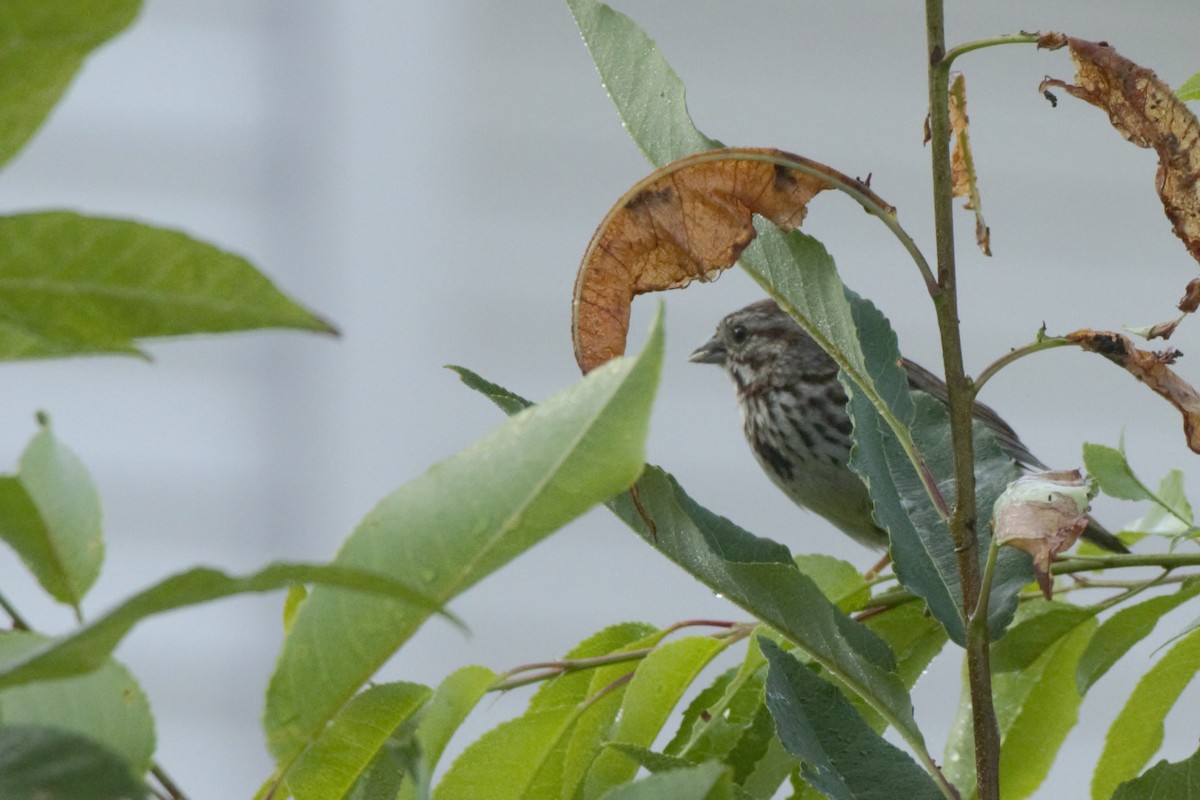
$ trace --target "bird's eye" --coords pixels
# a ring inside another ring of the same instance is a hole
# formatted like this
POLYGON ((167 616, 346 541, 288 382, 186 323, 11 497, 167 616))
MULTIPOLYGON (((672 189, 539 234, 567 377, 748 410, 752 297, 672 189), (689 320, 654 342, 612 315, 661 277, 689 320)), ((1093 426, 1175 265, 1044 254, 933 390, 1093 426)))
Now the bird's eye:
POLYGON ((739 344, 744 342, 748 336, 748 332, 745 326, 738 323, 731 328, 730 333, 733 342, 739 344))

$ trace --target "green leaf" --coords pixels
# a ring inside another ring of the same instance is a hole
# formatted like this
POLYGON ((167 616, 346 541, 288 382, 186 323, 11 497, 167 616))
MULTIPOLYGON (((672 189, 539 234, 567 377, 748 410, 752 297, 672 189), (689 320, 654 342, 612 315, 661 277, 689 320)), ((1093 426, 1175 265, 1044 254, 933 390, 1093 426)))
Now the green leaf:
POLYGON ((892 800, 901 796, 907 800, 940 799, 942 795, 936 784, 911 758, 872 730, 836 687, 821 678, 773 642, 763 639, 759 642, 770 664, 766 687, 766 700, 784 747, 803 762, 804 779, 832 800, 892 800))
MULTIPOLYGON (((605 742, 611 738, 621 711, 629 680, 639 663, 631 661, 609 664, 590 671, 589 680, 583 698, 575 704, 580 711, 577 723, 554 761, 549 761, 542 770, 537 788, 541 793, 528 792, 529 800, 555 800, 559 797, 585 797, 588 772, 599 755, 605 742)), ((638 640, 630 642, 614 652, 635 652, 657 647, 666 634, 665 630, 655 629, 638 640)), ((562 701, 568 698, 557 691, 554 695, 562 701)), ((551 698, 538 696, 535 700, 544 703, 551 698)))
POLYGON ((91 671, 103 665, 121 640, 138 622, 149 616, 242 593, 258 593, 287 588, 298 583, 315 583, 383 595, 432 614, 436 609, 435 602, 393 579, 359 569, 337 566, 275 563, 249 576, 233 577, 211 568, 195 568, 168 578, 134 596, 103 616, 63 637, 51 640, 25 657, 0 666, 0 688, 36 681, 67 677, 91 671))
POLYGON ((799 770, 798 761, 783 746, 775 732, 775 726, 769 711, 766 707, 765 702, 743 740, 745 747, 740 743, 725 761, 735 769, 735 781, 748 795, 756 800, 769 800, 775 797, 780 787, 791 775, 799 770), (766 743, 764 748, 759 743, 766 743))
POLYGON ((301 584, 290 586, 286 594, 282 617, 284 634, 290 632, 291 626, 295 616, 299 608, 307 597, 308 592, 306 587, 301 584))
POLYGON ((614 499, 608 506, 645 540, 715 592, 758 617, 804 649, 820 665, 876 709, 910 742, 921 742, 908 694, 895 673, 895 658, 886 644, 867 628, 846 616, 827 600, 815 583, 797 569, 786 548, 772 541, 755 536, 696 504, 669 475, 650 465, 636 485, 641 507, 655 526, 653 534, 633 502, 626 495, 614 499))
POLYGON ((504 722, 475 741, 456 759, 434 792, 434 800, 476 800, 481 797, 493 800, 523 800, 543 796, 532 792, 531 788, 544 766, 558 754, 576 721, 579 710, 571 705, 530 711, 521 717, 504 722))
POLYGON ((615 751, 627 757, 649 772, 655 773, 694 766, 693 762, 677 757, 654 751, 646 747, 622 742, 608 742, 603 746, 607 749, 615 751))
POLYGON ((1107 800, 1121 783, 1135 777, 1158 750, 1163 740, 1163 720, 1200 667, 1200 628, 1182 638, 1144 674, 1107 733, 1105 745, 1091 782, 1091 797, 1095 800, 1107 800))
POLYGON ((696 696, 685 711, 678 731, 664 749, 666 753, 681 756, 694 763, 715 759, 725 759, 753 723, 758 710, 763 707, 763 689, 767 663, 755 641, 751 639, 744 658, 737 668, 726 671, 696 696))
POLYGON ((447 368, 455 372, 467 386, 483 394, 503 411, 510 416, 534 404, 532 402, 496 384, 489 382, 467 368, 448 364, 447 368))
POLYGON ((80 216, 64 211, 0 217, 0 342, 0 361, 102 353, 138 353, 134 339, 268 328, 291 328, 333 333, 335 329, 281 294, 273 284, 245 260, 178 232, 122 220, 80 216))
MULTIPOLYGON (((876 633, 889 644, 897 659, 897 673, 904 687, 910 691, 936 655, 943 650, 948 638, 943 625, 927 613, 925 604, 917 598, 879 614, 871 615, 865 622, 866 626, 876 633)), ((855 701, 855 707, 873 729, 881 733, 887 729, 888 723, 876 710, 855 701)))
POLYGON ((1189 758, 1180 762, 1172 763, 1162 760, 1139 777, 1121 784, 1113 795, 1111 800, 1200 800, 1200 750, 1189 758))
MULTIPOLYGON (((666 753, 677 753, 694 763, 719 759, 734 769, 734 783, 752 798, 771 798, 797 764, 794 758, 783 749, 775 733, 775 727, 765 703, 766 661, 757 643, 758 636, 753 636, 740 667, 727 671, 696 697, 685 712, 678 732, 666 749, 666 753)), ((758 635, 772 637, 779 635, 764 626, 758 635)))
POLYGON ((0 108, 3 114, 0 123, 0 165, 7 163, 35 133, 67 88, 83 61, 91 51, 126 28, 134 19, 141 5, 140 0, 108 0, 100 4, 90 0, 6 0, 0 20, 0 108))
POLYGON ((375 685, 364 690, 347 703, 318 738, 297 760, 287 777, 288 787, 297 800, 341 800, 358 779, 362 776, 395 729, 422 709, 432 693, 429 688, 418 684, 398 682, 375 685))
MULTIPOLYGON (((531 800, 570 796, 595 756, 620 707, 625 685, 614 683, 634 670, 636 661, 604 665, 594 669, 569 671, 543 684, 521 717, 501 724, 475 741, 456 759, 434 794, 437 799, 486 797, 531 800), (574 755, 578 763, 572 762, 572 750, 579 751, 574 755)), ((623 623, 605 629, 578 644, 566 657, 575 660, 639 650, 657 643, 665 633, 660 629, 640 623, 623 623)))
POLYGON ((823 554, 803 554, 795 556, 794 560, 799 570, 811 578, 826 597, 847 613, 863 609, 870 600, 870 586, 855 566, 843 560, 823 554))
MULTIPOLYGON (((705 637, 689 637, 659 645, 639 663, 625 692, 616 726, 610 741, 650 747, 684 692, 688 690, 701 671, 714 657, 728 646, 726 641, 705 637)), ((631 780, 639 765, 618 752, 609 750, 600 753, 593 762, 586 778, 584 797, 595 797, 614 787, 631 780)))
POLYGON ((924 604, 914 600, 870 617, 864 624, 889 644, 897 659, 897 672, 906 688, 911 689, 923 674, 936 655, 942 651, 947 641, 945 630, 941 624, 926 613, 924 604))
POLYGON ((1038 598, 1025 603, 1020 621, 1012 626, 1003 638, 992 647, 992 668, 994 672, 1009 672, 1024 669, 1034 662, 1049 648, 1078 627, 1094 617, 1096 611, 1067 603, 1053 602, 1038 598))
MULTIPOLYGON (((711 683, 696 695, 683 713, 680 725, 676 733, 663 749, 664 753, 672 757, 692 754, 693 750, 699 749, 698 757, 689 759, 684 763, 696 763, 714 757, 705 740, 710 740, 715 737, 724 738, 725 732, 721 729, 728 728, 723 711, 733 692, 739 691, 745 683, 734 686, 734 680, 742 674, 740 668, 732 668, 722 673, 711 683)), ((740 735, 740 728, 734 731, 734 735, 740 735)))
POLYGON ((108 748, 82 735, 58 729, 34 725, 6 725, 0 725, 0 796, 8 800, 125 800, 147 796, 147 787, 135 777, 128 764, 108 748))
POLYGON ((708 763, 654 774, 638 782, 614 788, 602 796, 602 800, 663 800, 667 798, 674 800, 727 800, 735 797, 727 770, 720 763, 708 763))
MULTIPOLYGON (((958 558, 947 525, 926 493, 920 476, 893 432, 855 386, 843 379, 850 396, 849 408, 854 421, 851 466, 867 484, 879 523, 889 531, 895 570, 903 585, 926 601, 932 614, 944 625, 951 639, 963 646, 966 639, 958 558)), ((907 402, 898 398, 908 389, 895 336, 886 319, 870 302, 851 295, 856 325, 862 334, 868 371, 875 377, 881 393, 902 421, 911 421, 911 435, 948 505, 954 502, 954 457, 946 405, 926 394, 914 391, 907 402)), ((1020 472, 983 423, 976 421, 973 425, 977 505, 975 550, 982 572, 990 544, 990 514, 996 498, 1020 472)), ((1013 617, 1021 588, 1033 578, 1029 556, 1012 548, 1001 548, 988 606, 989 633, 998 640, 1013 617)))
POLYGON ((18 474, 0 477, 0 536, 18 553, 45 590, 57 600, 77 608, 83 597, 99 575, 103 553, 100 497, 84 465, 75 454, 55 438, 48 423, 41 417, 42 429, 33 438, 22 456, 18 474))
POLYGON ((1031 795, 1045 779, 1065 738, 1077 721, 1081 698, 1075 686, 1074 673, 1078 659, 1097 626, 1094 619, 1083 621, 1069 634, 1047 649, 1044 655, 1023 672, 1001 675, 994 678, 993 691, 1002 733, 1001 762, 1001 795, 1008 800, 1020 800, 1031 795))
POLYGON ((1190 531, 1193 518, 1193 512, 1185 494, 1183 473, 1178 468, 1169 471, 1160 482, 1154 502, 1143 516, 1125 525, 1123 530, 1144 534, 1173 536, 1190 531))
POLYGON ((1083 458, 1086 469, 1090 478, 1097 482, 1102 492, 1114 498, 1132 501, 1147 500, 1155 500, 1155 496, 1134 473, 1122 450, 1093 443, 1084 443, 1083 448, 1083 458))
MULTIPOLYGON (((993 693, 1001 740, 1001 795, 1007 800, 1019 800, 1032 794, 1045 778, 1064 739, 1077 720, 1081 698, 1074 683, 1074 673, 1079 657, 1097 626, 1093 618, 1078 625, 1068 634, 1049 646, 1043 654, 1023 670, 998 674, 993 677, 993 693)), ((970 702, 964 678, 958 717, 950 733, 945 756, 945 774, 963 791, 963 800, 975 797, 975 763, 970 702)))
POLYGON ((1194 577, 1184 582, 1175 594, 1156 597, 1119 610, 1102 623, 1081 657, 1077 668, 1076 679, 1080 693, 1084 693, 1101 677, 1135 644, 1150 634, 1162 616, 1200 593, 1200 579, 1194 577))
MULTIPOLYGON (((150 769, 155 746, 154 722, 147 699, 137 682, 125 667, 112 660, 106 660, 99 668, 87 675, 8 688, 0 693, 0 718, 7 724, 24 724, 51 727, 80 734, 110 749, 140 776, 150 769)), ((0 637, 0 667, 19 661, 51 642, 50 637, 23 631, 9 631, 0 637)))
MULTIPOLYGON (((642 355, 612 361, 539 405, 514 416, 466 450, 446 460, 381 501, 344 543, 334 563, 368 569, 418 587, 439 602, 445 603, 594 505, 629 487, 642 470, 648 418, 662 358, 663 343, 661 310, 642 355)), ((429 616, 425 611, 378 598, 358 596, 317 587, 298 611, 269 687, 264 722, 270 749, 284 771, 354 694, 429 616)))
POLYGON ((419 748, 419 761, 414 780, 406 782, 400 791, 399 800, 410 800, 415 797, 428 797, 433 773, 450 739, 487 691, 496 681, 496 674, 484 667, 472 666, 459 669, 443 680, 428 703, 415 732, 415 738, 419 748))
POLYGON ((704 136, 693 125, 686 109, 684 85, 662 56, 654 42, 627 16, 593 0, 566 0, 596 64, 602 81, 627 131, 650 162, 658 167, 694 152, 722 147, 721 143, 704 136))
POLYGON ((1176 91, 1177 97, 1181 100, 1186 102, 1196 100, 1200 100, 1200 72, 1197 72, 1187 79, 1176 91))

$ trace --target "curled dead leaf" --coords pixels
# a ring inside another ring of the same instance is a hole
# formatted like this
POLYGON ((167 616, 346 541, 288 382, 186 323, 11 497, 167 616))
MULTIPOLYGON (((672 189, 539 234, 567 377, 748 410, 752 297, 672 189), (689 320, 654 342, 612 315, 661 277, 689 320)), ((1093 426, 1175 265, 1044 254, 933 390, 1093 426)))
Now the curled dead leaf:
POLYGON ((1166 340, 1170 338, 1173 334, 1186 315, 1181 315, 1173 319, 1161 322, 1151 326, 1143 332, 1139 330, 1130 330, 1143 336, 1148 340, 1159 338, 1166 340))
POLYGON ((1177 306, 1179 310, 1185 313, 1191 313, 1196 311, 1197 307, 1200 307, 1200 278, 1190 280, 1185 289, 1185 293, 1179 302, 1177 306))
POLYGON ((949 109, 953 146, 951 156, 951 166, 953 183, 952 196, 965 198, 964 209, 974 211, 976 220, 976 241, 984 255, 991 256, 990 243, 990 231, 982 215, 982 207, 977 178, 970 142, 966 108, 965 77, 960 73, 954 73, 951 78, 949 94, 949 109))
POLYGON ((1200 454, 1200 394, 1189 384, 1173 372, 1170 367, 1181 354, 1178 350, 1170 349, 1158 353, 1136 349, 1128 337, 1114 332, 1083 329, 1067 334, 1064 338, 1090 352, 1098 353, 1124 369, 1172 404, 1181 412, 1188 448, 1200 454))
POLYGON ((1089 523, 1087 511, 1090 500, 1090 486, 1078 470, 1036 473, 1023 476, 1012 482, 994 503, 992 517, 993 533, 997 542, 1026 551, 1033 556, 1035 575, 1045 597, 1050 600, 1052 590, 1051 563, 1054 557, 1074 545, 1089 523))
POLYGON ((730 148, 694 154, 662 167, 633 186, 607 214, 592 237, 577 274, 572 312, 572 332, 577 362, 584 374, 624 352, 633 296, 649 292, 684 287, 696 280, 709 281, 734 263, 756 235, 752 222, 753 213, 764 216, 786 231, 797 228, 805 216, 808 202, 819 192, 833 187, 852 187, 856 194, 868 196, 880 207, 891 209, 862 182, 818 163, 779 150, 763 148, 730 148))
POLYGON ((1050 49, 1068 46, 1076 68, 1075 85, 1047 77, 1039 87, 1040 92, 1055 86, 1106 111, 1111 123, 1124 138, 1141 147, 1154 149, 1158 155, 1157 188, 1166 213, 1175 232, 1195 259, 1200 260, 1200 123, 1174 92, 1151 71, 1120 55, 1110 45, 1054 34, 1047 34, 1039 39, 1039 47, 1050 49))
POLYGON ((1126 327, 1130 332, 1149 340, 1160 338, 1166 340, 1170 338, 1188 314, 1195 312, 1200 302, 1200 278, 1190 280, 1185 289, 1185 293, 1176 306, 1182 313, 1176 318, 1164 321, 1151 326, 1134 328, 1126 327))

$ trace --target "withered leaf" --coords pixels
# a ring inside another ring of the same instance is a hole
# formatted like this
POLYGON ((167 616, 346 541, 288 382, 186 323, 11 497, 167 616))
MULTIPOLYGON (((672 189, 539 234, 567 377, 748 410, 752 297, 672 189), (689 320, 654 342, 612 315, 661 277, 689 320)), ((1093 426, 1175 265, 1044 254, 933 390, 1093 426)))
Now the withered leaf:
POLYGON ((1123 137, 1141 147, 1154 149, 1158 155, 1157 188, 1166 213, 1176 233, 1193 257, 1200 261, 1200 158, 1200 123, 1182 101, 1151 71, 1121 56, 1110 45, 1049 33, 1039 40, 1039 47, 1050 49, 1068 46, 1076 68, 1075 85, 1050 77, 1043 81, 1038 90, 1057 87, 1106 111, 1112 124, 1123 137))
POLYGON ((1159 338, 1166 340, 1170 338, 1174 333, 1178 326, 1185 318, 1186 313, 1173 319, 1164 321, 1150 326, 1142 327, 1130 327, 1126 326, 1126 330, 1132 333, 1148 340, 1159 338))
POLYGON ((1126 327, 1130 332, 1149 340, 1157 338, 1169 339, 1188 314, 1195 312, 1200 302, 1200 278, 1192 280, 1187 284, 1184 295, 1177 304, 1177 308, 1183 313, 1176 318, 1168 320, 1147 327, 1126 327))
POLYGON ((1180 300, 1177 307, 1181 311, 1185 313, 1191 313, 1196 311, 1197 307, 1200 307, 1200 278, 1190 280, 1185 289, 1185 294, 1180 300))
POLYGON ((624 352, 633 296, 649 292, 684 287, 695 280, 708 281, 733 264, 755 236, 752 214, 764 216, 786 231, 800 226, 812 196, 836 185, 851 186, 887 208, 863 183, 823 165, 783 151, 766 148, 730 148, 697 153, 666 165, 634 185, 603 218, 586 251, 576 278, 572 315, 572 331, 577 362, 584 374, 624 352))
POLYGON ((953 146, 951 156, 951 164, 953 183, 952 196, 966 198, 963 209, 975 211, 977 244, 985 255, 991 256, 990 243, 990 231, 983 217, 976 171, 970 144, 966 106, 965 79, 961 73, 955 73, 951 79, 949 95, 949 109, 953 146))
POLYGON ((1063 337, 1088 351, 1098 353, 1126 370, 1176 407, 1181 412, 1188 447, 1194 452, 1200 453, 1200 396, 1195 389, 1171 370, 1170 366, 1181 354, 1173 348, 1159 353, 1136 349, 1128 337, 1114 332, 1083 329, 1068 334, 1063 337))
POLYGON ((995 538, 998 543, 1024 550, 1033 556, 1036 579, 1046 598, 1050 599, 1053 587, 1050 566, 1055 556, 1072 547, 1089 524, 1087 513, 1090 487, 1078 470, 1044 472, 1022 476, 1012 483, 995 502, 991 521, 995 538))

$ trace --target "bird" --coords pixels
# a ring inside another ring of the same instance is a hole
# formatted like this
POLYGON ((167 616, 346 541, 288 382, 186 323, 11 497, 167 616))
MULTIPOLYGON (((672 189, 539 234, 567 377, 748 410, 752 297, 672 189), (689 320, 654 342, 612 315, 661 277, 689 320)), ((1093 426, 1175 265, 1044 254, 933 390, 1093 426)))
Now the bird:
MULTIPOLYGON (((873 549, 887 548, 888 534, 877 524, 866 485, 849 466, 853 424, 846 407, 849 400, 838 378, 839 365, 771 298, 750 304, 722 318, 714 335, 688 357, 690 362, 722 366, 735 384, 745 437, 762 469, 793 502, 820 515, 856 541, 873 549)), ((1001 449, 1024 470, 1046 469, 995 410, 977 401, 973 415, 993 433, 1001 449)), ((907 359, 901 359, 911 389, 922 391, 945 403, 948 397, 946 384, 930 371, 907 359)), ((1120 553, 1129 552, 1122 542, 1092 519, 1082 537, 1107 550, 1120 553)))

